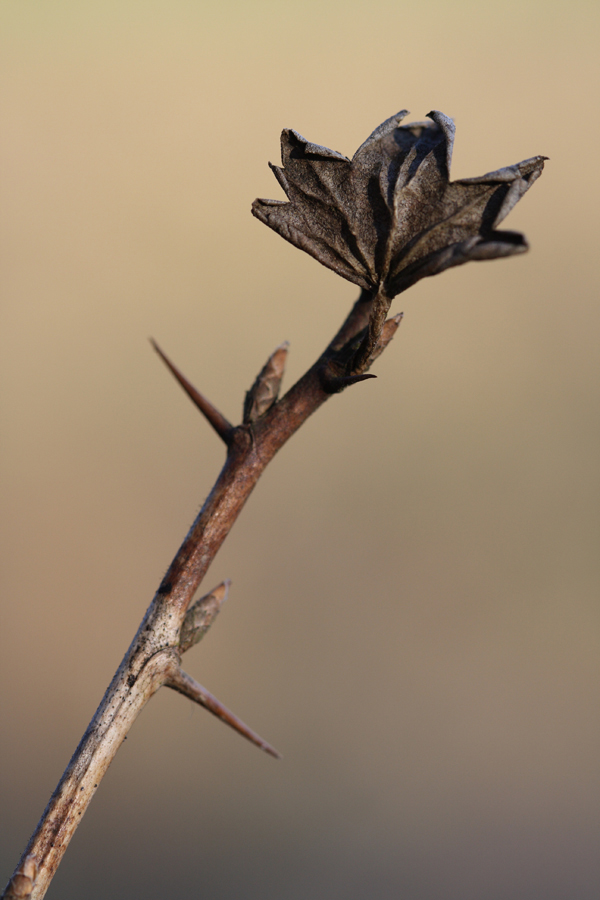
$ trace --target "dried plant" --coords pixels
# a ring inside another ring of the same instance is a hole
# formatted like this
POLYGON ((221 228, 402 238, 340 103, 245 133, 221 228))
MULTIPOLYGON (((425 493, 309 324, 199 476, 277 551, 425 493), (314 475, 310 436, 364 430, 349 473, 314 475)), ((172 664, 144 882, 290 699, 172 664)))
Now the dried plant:
POLYGON ((368 367, 370 355, 377 343, 392 299, 422 278, 471 260, 493 259, 527 251, 525 236, 496 228, 542 172, 545 157, 539 156, 479 177, 450 182, 449 178, 455 128, 452 120, 437 110, 427 114, 432 121, 399 125, 408 112, 404 110, 380 125, 349 159, 336 152, 307 141, 295 131, 284 129, 281 138, 283 168, 270 166, 290 202, 258 199, 253 205, 253 214, 287 240, 375 297, 367 336, 348 362, 348 375, 361 373, 368 367))
POLYGON ((253 214, 294 244, 363 290, 339 331, 316 362, 282 398, 278 399, 287 353, 287 343, 274 351, 245 397, 242 423, 234 426, 186 380, 155 343, 155 349, 226 446, 226 461, 217 481, 168 570, 120 666, 72 758, 2 896, 7 900, 43 897, 70 840, 115 753, 144 705, 161 686, 169 687, 198 702, 272 756, 280 755, 181 669, 181 656, 202 638, 214 620, 227 593, 228 581, 192 604, 192 600, 208 568, 267 464, 284 443, 330 395, 370 376, 367 371, 391 341, 402 319, 400 314, 386 320, 392 298, 422 278, 471 260, 492 259, 526 251, 524 235, 496 228, 541 173, 545 157, 536 157, 476 178, 448 181, 455 125, 440 112, 429 113, 430 122, 400 125, 404 112, 385 121, 361 146, 352 159, 309 142, 290 129, 282 133, 282 168, 272 168, 289 201, 255 200, 253 214))

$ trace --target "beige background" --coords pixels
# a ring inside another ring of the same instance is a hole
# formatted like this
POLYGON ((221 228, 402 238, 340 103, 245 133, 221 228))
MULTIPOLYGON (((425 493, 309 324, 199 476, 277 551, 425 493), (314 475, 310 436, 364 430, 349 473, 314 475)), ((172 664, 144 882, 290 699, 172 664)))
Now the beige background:
POLYGON ((453 177, 477 175, 537 154, 551 156, 545 174, 505 223, 526 233, 533 249, 522 258, 461 267, 419 284, 395 303, 407 314, 394 344, 376 367, 379 378, 335 398, 306 425, 268 470, 204 584, 233 578, 230 600, 206 641, 186 658, 186 668, 285 754, 282 763, 268 758, 183 698, 165 691, 144 711, 107 775, 54 881, 49 898, 189 898, 480 900, 597 900, 600 884, 598 458, 598 11, 592 0, 353 2, 245 2, 4 0, 0 7, 2 110, 2 761, 1 880, 7 878, 118 663, 171 557, 218 472, 223 450, 147 345, 151 335, 228 417, 238 418, 244 393, 272 348, 290 340, 288 386, 319 353, 356 296, 354 289, 250 217, 253 197, 282 197, 266 161, 278 162, 282 126, 350 155, 376 125, 405 105, 420 120, 433 106, 457 120, 453 177))

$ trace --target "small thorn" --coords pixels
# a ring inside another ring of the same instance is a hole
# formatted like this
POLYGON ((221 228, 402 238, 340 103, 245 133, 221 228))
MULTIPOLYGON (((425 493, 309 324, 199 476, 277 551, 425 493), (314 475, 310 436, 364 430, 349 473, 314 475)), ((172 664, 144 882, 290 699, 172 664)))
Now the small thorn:
POLYGON ((275 758, 281 759, 281 754, 251 729, 240 719, 223 705, 208 691, 201 685, 178 667, 172 667, 165 685, 181 693, 208 710, 251 742, 267 753, 275 758))
POLYGON ((228 446, 231 441, 231 435, 234 429, 230 422, 190 383, 164 353, 155 341, 151 338, 150 343, 195 405, 202 413, 213 428, 228 446))
POLYGON ((184 653, 201 640, 208 630, 219 612, 222 604, 227 598, 231 581, 227 579, 210 592, 193 603, 187 611, 180 632, 179 651, 184 653))
POLYGON ((269 410, 277 400, 284 372, 290 342, 285 341, 273 352, 260 372, 251 388, 245 395, 243 421, 246 424, 253 422, 269 410))
POLYGON ((341 377, 339 380, 344 387, 369 379, 377 378, 377 376, 372 374, 368 374, 364 373, 366 374, 353 375, 341 377))
POLYGON ((327 393, 331 394, 340 392, 347 387, 365 380, 376 378, 378 376, 371 374, 343 375, 332 375, 326 368, 321 375, 321 383, 323 388, 327 393))

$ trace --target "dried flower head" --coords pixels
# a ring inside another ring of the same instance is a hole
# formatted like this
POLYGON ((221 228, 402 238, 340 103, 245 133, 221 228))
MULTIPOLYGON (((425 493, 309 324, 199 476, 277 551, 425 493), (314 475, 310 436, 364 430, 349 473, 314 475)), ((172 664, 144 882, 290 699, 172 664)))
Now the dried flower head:
POLYGON ((349 160, 339 153, 311 143, 292 130, 284 129, 281 138, 283 167, 270 166, 289 201, 256 199, 251 212, 286 239, 343 277, 369 291, 391 298, 422 278, 467 261, 509 256, 529 249, 523 234, 496 230, 500 223, 542 172, 544 157, 539 156, 479 177, 450 182, 449 173, 455 128, 452 120, 437 110, 428 114, 430 121, 400 125, 407 111, 402 111, 379 126, 349 160))

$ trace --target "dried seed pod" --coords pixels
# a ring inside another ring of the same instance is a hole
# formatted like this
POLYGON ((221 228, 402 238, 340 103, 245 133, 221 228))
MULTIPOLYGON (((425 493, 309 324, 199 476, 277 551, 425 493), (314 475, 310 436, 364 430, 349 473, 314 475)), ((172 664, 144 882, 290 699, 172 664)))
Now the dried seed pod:
POLYGON ((526 251, 529 247, 522 233, 496 230, 499 224, 542 172, 545 157, 539 156, 479 177, 450 182, 449 175, 455 123, 439 111, 428 113, 431 121, 400 125, 407 111, 402 111, 379 126, 349 160, 339 153, 311 143, 293 130, 284 129, 281 139, 283 167, 270 166, 288 198, 288 202, 256 199, 252 209, 254 215, 285 238, 349 281, 380 296, 392 298, 422 278, 468 261, 503 257, 526 251))

